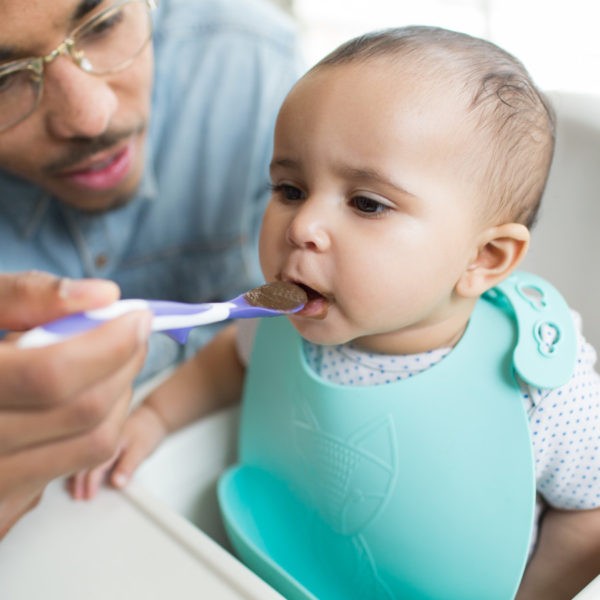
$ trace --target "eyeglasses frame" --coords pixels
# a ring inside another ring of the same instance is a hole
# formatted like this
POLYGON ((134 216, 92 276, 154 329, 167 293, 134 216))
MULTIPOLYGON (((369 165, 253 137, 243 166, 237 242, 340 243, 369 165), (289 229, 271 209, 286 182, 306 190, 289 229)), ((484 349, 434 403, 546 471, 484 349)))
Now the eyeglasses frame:
POLYGON ((78 34, 96 20, 100 21, 109 13, 127 4, 142 3, 146 5, 149 13, 157 7, 157 0, 122 0, 99 12, 76 27, 67 36, 56 48, 44 56, 19 59, 0 66, 0 77, 17 71, 32 70, 32 79, 37 85, 37 91, 34 104, 29 111, 15 120, 4 126, 0 125, 0 133, 10 128, 29 117, 39 106, 43 93, 45 67, 61 55, 69 57, 81 69, 85 72, 97 76, 103 76, 113 74, 127 69, 136 59, 146 47, 152 36, 152 29, 151 25, 148 37, 135 54, 126 61, 114 68, 98 72, 86 67, 83 61, 85 57, 82 53, 78 53, 75 47, 78 34))

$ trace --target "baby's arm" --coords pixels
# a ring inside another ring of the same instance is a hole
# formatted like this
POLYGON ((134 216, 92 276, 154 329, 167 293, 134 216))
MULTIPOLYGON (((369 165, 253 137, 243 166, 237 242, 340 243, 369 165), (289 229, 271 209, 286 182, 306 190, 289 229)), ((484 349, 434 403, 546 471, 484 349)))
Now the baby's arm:
POLYGON ((217 410, 238 402, 241 396, 245 369, 238 356, 236 345, 237 325, 232 323, 220 332, 192 358, 175 371, 174 375, 168 379, 152 393, 148 397, 142 405, 156 412, 165 425, 167 432, 171 433, 217 410))
POLYGON ((245 369, 239 359, 236 346, 236 325, 232 324, 219 333, 193 357, 176 370, 173 375, 151 393, 131 414, 125 423, 116 455, 109 461, 91 470, 78 473, 71 478, 68 485, 74 499, 92 499, 107 474, 109 483, 115 487, 124 487, 143 460, 148 457, 167 435, 223 407, 234 404, 240 399, 245 369))
POLYGON ((570 381, 561 387, 550 390, 529 387, 526 391, 530 403, 530 425, 535 458, 537 491, 549 507, 540 523, 537 545, 526 572, 517 597, 518 600, 543 599, 570 599, 593 578, 600 574, 600 481, 597 477, 599 464, 598 445, 600 441, 600 378, 595 368, 597 353, 581 334, 581 318, 573 312, 578 338, 578 351, 575 369, 570 381))
POLYGON ((517 596, 517 600, 570 600, 588 583, 600 574, 600 508, 595 509, 570 511, 549 509, 543 519, 537 548, 526 571, 517 596))

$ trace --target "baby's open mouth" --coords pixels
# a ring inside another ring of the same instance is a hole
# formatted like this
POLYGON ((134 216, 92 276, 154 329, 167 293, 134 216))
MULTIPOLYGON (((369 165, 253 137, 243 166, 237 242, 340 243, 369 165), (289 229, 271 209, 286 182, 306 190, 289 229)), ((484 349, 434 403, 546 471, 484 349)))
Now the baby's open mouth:
POLYGON ((303 309, 294 314, 297 316, 307 317, 319 319, 324 319, 327 315, 330 302, 325 296, 316 290, 302 283, 294 282, 306 292, 308 300, 303 309))

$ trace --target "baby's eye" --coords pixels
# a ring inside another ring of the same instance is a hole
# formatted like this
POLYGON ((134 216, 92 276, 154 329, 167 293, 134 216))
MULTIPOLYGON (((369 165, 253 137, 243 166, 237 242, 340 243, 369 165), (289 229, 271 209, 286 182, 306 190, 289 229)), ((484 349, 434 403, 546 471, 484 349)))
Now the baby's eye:
POLYGON ((358 212, 363 213, 377 215, 389 210, 388 206, 372 198, 364 196, 356 196, 351 199, 351 204, 358 212))
POLYGON ((304 193, 298 188, 292 185, 288 184, 278 184, 271 186, 273 193, 280 194, 283 199, 287 201, 295 201, 304 199, 304 193))

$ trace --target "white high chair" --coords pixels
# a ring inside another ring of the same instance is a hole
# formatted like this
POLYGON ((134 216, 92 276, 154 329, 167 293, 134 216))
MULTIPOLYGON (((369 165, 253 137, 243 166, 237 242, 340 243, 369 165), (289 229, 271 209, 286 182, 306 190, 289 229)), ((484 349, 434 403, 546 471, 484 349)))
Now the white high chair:
MULTIPOLYGON (((600 319, 596 316, 600 305, 600 278, 595 278, 596 260, 600 261, 600 237, 595 230, 600 223, 600 98, 562 93, 550 93, 549 97, 557 116, 557 145, 551 171, 538 222, 533 231, 531 248, 522 268, 548 278, 562 293, 570 306, 582 314, 584 335, 600 351, 600 319)), ((235 456, 235 434, 238 417, 237 409, 231 409, 184 430, 147 462, 140 471, 138 482, 183 514, 226 548, 230 549, 221 524, 214 488, 219 473, 235 456)), ((600 597, 600 577, 577 596, 577 600, 589 600, 600 597)))
MULTIPOLYGON (((600 350, 600 320, 596 315, 600 301, 600 278, 594 277, 595 260, 600 260, 600 236, 596 235, 596 224, 600 224, 600 98, 551 92, 550 97, 557 114, 557 145, 551 172, 538 223, 533 230, 531 250, 522 267, 548 278, 562 293, 573 308, 582 314, 585 336, 600 350)), ((211 497, 213 483, 222 468, 235 458, 234 436, 237 423, 237 409, 230 409, 182 432, 145 463, 139 473, 139 482, 167 500, 177 510, 187 515, 203 529, 225 544, 216 505, 211 497), (210 488, 199 491, 199 478, 210 488), (190 480, 182 475, 189 469, 190 480)))
MULTIPOLYGON (((600 319, 596 316, 600 302, 600 278, 595 278, 596 260, 600 261, 600 235, 595 231, 600 222, 600 98, 563 93, 549 93, 549 97, 557 116, 557 145, 551 171, 538 222, 533 231, 531 249, 522 267, 547 278, 562 292, 570 306, 582 314, 584 335, 600 351, 600 319)), ((231 409, 181 433, 179 438, 162 450, 144 466, 139 478, 141 485, 146 486, 184 514, 225 547, 230 548, 223 531, 214 492, 214 483, 220 471, 235 455, 234 439, 238 413, 236 409, 231 409), (172 466, 178 463, 181 467, 174 472, 172 466)), ((577 600, 589 600, 600 596, 600 578, 578 595, 577 600)))
MULTIPOLYGON (((600 221, 600 182, 600 98, 562 93, 549 93, 557 117, 557 145, 546 192, 543 200, 538 223, 533 231, 531 250, 522 267, 547 278, 562 292, 570 306, 582 314, 584 335, 600 351, 600 321, 597 317, 597 307, 600 303, 600 279, 595 277, 596 260, 600 260, 600 239, 595 230, 600 221)), ((238 417, 237 409, 231 409, 184 430, 147 462, 139 473, 139 483, 161 498, 225 547, 230 549, 221 524, 214 488, 219 473, 235 456, 235 434, 238 417)), ((577 596, 577 600, 590 600, 600 597, 600 577, 577 596)))
MULTIPOLYGON (((34 597, 67 600, 89 597, 119 600, 208 597, 218 600, 284 600, 280 596, 199 531, 204 531, 226 549, 230 548, 223 531, 214 486, 221 471, 235 459, 238 410, 234 408, 218 413, 176 434, 141 467, 134 483, 121 494, 103 489, 98 499, 89 505, 72 503, 58 486, 51 486, 39 508, 17 525, 0 546, 0 595, 16 600, 29 600, 34 597)), ((557 149, 538 225, 533 232, 532 249, 523 267, 547 278, 560 289, 570 305, 582 314, 585 336, 600 349, 600 321, 596 317, 596 300, 600 298, 600 282, 595 279, 595 260, 600 258, 600 241, 595 234, 596 223, 600 222, 600 203, 594 201, 600 193, 600 98, 551 93, 558 117, 557 149)), ((577 595, 576 600, 600 599, 600 576, 577 595)))
POLYGON ((550 93, 549 97, 557 113, 557 144, 546 192, 542 201, 538 224, 533 228, 530 252, 523 263, 523 269, 531 271, 548 279, 560 290, 571 307, 583 316, 583 333, 596 349, 600 350, 600 320, 597 315, 600 304, 600 278, 596 277, 596 261, 600 259, 600 237, 596 229, 600 223, 600 98, 589 96, 561 93, 550 93))

